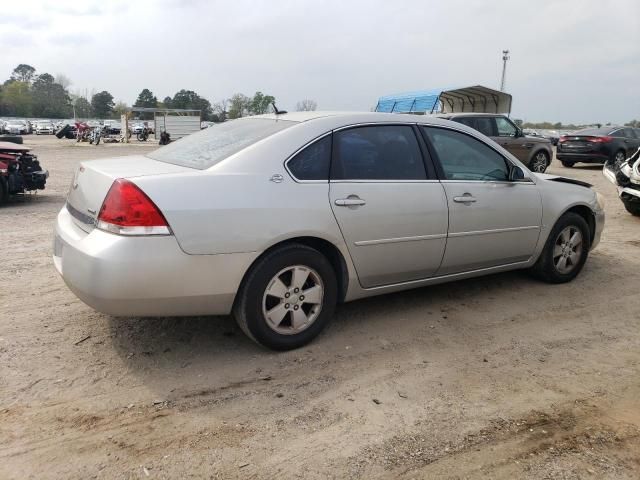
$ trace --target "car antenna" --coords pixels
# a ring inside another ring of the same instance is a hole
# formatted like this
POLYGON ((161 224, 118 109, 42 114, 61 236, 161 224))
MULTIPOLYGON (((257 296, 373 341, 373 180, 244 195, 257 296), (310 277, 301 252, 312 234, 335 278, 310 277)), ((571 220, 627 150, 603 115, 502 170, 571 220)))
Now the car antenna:
POLYGON ((289 113, 285 110, 278 110, 278 108, 276 106, 275 102, 270 103, 272 104, 274 111, 275 114, 277 115, 289 113))

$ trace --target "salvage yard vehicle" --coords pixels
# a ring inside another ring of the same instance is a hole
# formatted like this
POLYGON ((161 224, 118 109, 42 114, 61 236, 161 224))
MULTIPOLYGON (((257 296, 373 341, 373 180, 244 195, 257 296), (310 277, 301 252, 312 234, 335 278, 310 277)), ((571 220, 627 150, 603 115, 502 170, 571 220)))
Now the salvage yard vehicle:
POLYGON ((30 153, 30 148, 19 144, 0 141, 0 205, 6 203, 11 196, 19 195, 25 193, 44 189, 49 175, 48 171, 42 169, 36 156, 30 153))
POLYGON ((46 121, 42 122, 41 120, 41 122, 37 122, 35 125, 35 131, 36 135, 49 134, 53 134, 54 132, 54 126, 52 122, 46 121))
POLYGON ((506 116, 499 114, 477 113, 454 113, 437 115, 440 117, 464 124, 479 131, 499 144, 526 165, 531 170, 537 173, 544 173, 550 164, 553 155, 550 141, 536 133, 536 136, 529 136, 506 116))
POLYGON ((619 164, 615 163, 606 163, 603 168, 603 175, 617 187, 619 196, 624 205, 626 210, 633 215, 640 216, 640 147, 629 159, 619 164))
POLYGON ((4 128, 6 133, 10 134, 21 135, 25 135, 29 133, 29 126, 25 120, 7 120, 4 128))
POLYGON ((233 313, 244 333, 263 346, 281 350, 299 347, 312 340, 331 320, 336 304, 375 295, 515 269, 527 269, 547 283, 570 282, 581 271, 589 252, 599 242, 604 223, 603 199, 584 182, 531 172, 513 155, 472 128, 442 119, 377 113, 296 112, 249 117, 218 124, 145 155, 81 162, 74 176, 66 203, 56 219, 53 262, 66 283, 79 298, 98 311, 117 316, 179 316, 233 313))
POLYGON ((583 129, 571 134, 559 138, 556 155, 564 167, 573 167, 575 163, 615 163, 620 164, 640 146, 640 130, 629 127, 608 127, 583 129))

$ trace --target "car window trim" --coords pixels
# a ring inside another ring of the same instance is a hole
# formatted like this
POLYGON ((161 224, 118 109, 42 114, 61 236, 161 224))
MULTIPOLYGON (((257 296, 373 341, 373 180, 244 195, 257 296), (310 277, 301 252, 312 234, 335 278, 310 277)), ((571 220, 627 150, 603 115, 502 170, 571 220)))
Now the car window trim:
POLYGON ((316 137, 305 144, 301 147, 296 150, 284 160, 283 164, 285 169, 291 178, 297 183, 309 183, 324 184, 330 182, 330 176, 333 153, 333 131, 329 131, 322 134, 316 137), (331 136, 330 160, 329 165, 329 172, 326 180, 310 180, 298 179, 289 168, 288 163, 296 156, 308 147, 309 147, 315 143, 322 140, 328 136, 331 136))
MULTIPOLYGON (((447 179, 439 157, 437 152, 432 144, 423 128, 419 128, 420 132, 424 139, 431 153, 435 165, 439 175, 439 181, 445 183, 465 183, 469 182, 484 183, 526 184, 535 184, 534 179, 530 176, 526 177, 526 181, 513 182, 508 180, 454 180, 447 179)), ((472 134, 449 126, 434 124, 430 124, 420 123, 418 127, 439 128, 449 130, 466 135, 480 142, 494 151, 511 167, 519 166, 508 158, 504 156, 501 152, 483 140, 472 134)))
POLYGON ((424 153, 420 145, 420 137, 415 130, 417 127, 417 122, 363 122, 354 124, 344 125, 333 129, 331 133, 334 133, 349 129, 374 126, 407 126, 411 128, 417 142, 425 171, 425 179, 336 179, 332 179, 336 142, 332 142, 331 162, 329 174, 329 183, 432 183, 440 181, 435 177, 430 179, 430 173, 424 153))

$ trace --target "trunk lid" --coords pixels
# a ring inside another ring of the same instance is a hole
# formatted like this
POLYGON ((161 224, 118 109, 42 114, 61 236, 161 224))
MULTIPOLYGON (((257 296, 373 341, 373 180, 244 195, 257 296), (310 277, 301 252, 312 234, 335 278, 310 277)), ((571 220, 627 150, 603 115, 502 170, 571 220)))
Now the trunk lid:
POLYGON ((579 153, 590 152, 594 150, 597 150, 600 144, 597 142, 598 136, 593 136, 571 135, 566 137, 563 141, 559 143, 560 147, 564 151, 579 153))
POLYGON ((144 176, 181 173, 194 170, 188 168, 157 161, 141 155, 131 156, 81 162, 74 174, 67 197, 67 207, 77 226, 88 233, 94 229, 98 214, 104 200, 113 182, 118 178, 132 178, 144 176))

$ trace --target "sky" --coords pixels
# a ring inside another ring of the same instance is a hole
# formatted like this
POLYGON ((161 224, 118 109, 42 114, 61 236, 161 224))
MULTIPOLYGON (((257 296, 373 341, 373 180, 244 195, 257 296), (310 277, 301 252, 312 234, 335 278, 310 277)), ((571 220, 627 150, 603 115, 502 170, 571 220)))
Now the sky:
POLYGON ((257 91, 276 96, 278 108, 293 110, 300 99, 315 99, 320 110, 371 110, 381 95, 417 90, 478 85, 499 89, 502 66, 502 50, 510 49, 505 90, 513 95, 512 117, 532 121, 561 121, 565 123, 622 122, 640 118, 640 0, 466 0, 259 0, 81 0, 25 0, 3 2, 0 20, 0 82, 20 63, 33 65, 39 73, 63 74, 72 80, 71 93, 108 90, 116 99, 132 104, 141 90, 148 87, 160 100, 183 88, 195 91, 213 103, 239 92, 250 96, 257 91))

